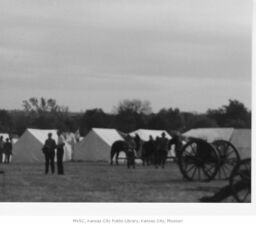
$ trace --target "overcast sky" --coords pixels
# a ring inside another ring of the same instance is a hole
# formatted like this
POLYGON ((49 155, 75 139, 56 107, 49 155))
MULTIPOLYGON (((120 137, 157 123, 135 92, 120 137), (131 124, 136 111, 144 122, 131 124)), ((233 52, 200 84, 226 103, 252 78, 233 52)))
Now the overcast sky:
POLYGON ((14 109, 21 108, 22 101, 31 97, 53 97, 61 104, 69 106, 70 110, 76 111, 99 107, 111 112, 119 100, 137 98, 150 101, 155 112, 164 107, 177 107, 182 110, 202 112, 210 108, 215 108, 228 103, 228 99, 238 99, 251 109, 251 0, 245 0, 71 0, 0 0, 0 108, 14 109))

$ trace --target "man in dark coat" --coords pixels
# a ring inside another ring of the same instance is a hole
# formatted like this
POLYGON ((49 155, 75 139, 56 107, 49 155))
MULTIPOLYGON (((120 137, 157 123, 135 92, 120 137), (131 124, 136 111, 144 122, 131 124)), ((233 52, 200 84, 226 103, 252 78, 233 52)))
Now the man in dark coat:
POLYGON ((126 155, 127 153, 127 166, 128 170, 131 166, 134 168, 135 168, 135 147, 136 145, 134 140, 129 134, 126 138, 126 140, 128 144, 128 149, 126 155))
POLYGON ((160 164, 160 156, 161 158, 160 151, 160 137, 157 136, 155 141, 154 142, 154 149, 153 154, 154 158, 153 156, 155 168, 159 168, 158 167, 160 164))
POLYGON ((141 143, 142 143, 140 138, 138 134, 136 134, 134 139, 135 145, 135 149, 138 156, 141 147, 141 143))
POLYGON ((0 163, 4 162, 3 161, 4 147, 4 143, 3 136, 0 136, 0 163))
POLYGON ((48 174, 49 168, 49 164, 51 167, 51 171, 53 175, 55 170, 54 167, 54 163, 55 153, 56 143, 54 139, 52 139, 52 133, 49 133, 48 135, 48 139, 46 140, 44 145, 43 148, 43 152, 45 156, 45 174, 48 174))
POLYGON ((149 141, 145 142, 143 146, 143 157, 144 155, 143 162, 143 166, 144 164, 145 162, 148 166, 151 162, 152 163, 154 151, 154 145, 155 147, 154 141, 152 135, 149 136, 149 141))
POLYGON ((5 143, 4 146, 5 161, 5 163, 9 164, 10 162, 10 157, 12 154, 12 144, 9 138, 7 138, 5 143))
POLYGON ((162 167, 163 168, 165 167, 165 163, 167 158, 168 150, 169 146, 168 148, 169 141, 166 137, 165 133, 163 131, 161 138, 159 139, 159 143, 160 159, 160 164, 162 167))

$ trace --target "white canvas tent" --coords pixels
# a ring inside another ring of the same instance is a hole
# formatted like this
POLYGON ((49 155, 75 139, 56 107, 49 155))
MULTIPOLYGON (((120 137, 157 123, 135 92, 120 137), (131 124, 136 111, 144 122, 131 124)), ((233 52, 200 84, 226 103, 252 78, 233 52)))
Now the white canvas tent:
POLYGON ((154 130, 142 129, 138 129, 138 130, 131 132, 130 135, 134 138, 137 133, 141 139, 141 140, 146 141, 150 140, 149 139, 150 134, 153 138, 154 139, 156 139, 156 137, 161 137, 163 132, 164 134, 165 132, 166 138, 171 139, 171 136, 164 130, 154 130))
MULTIPOLYGON (((114 142, 119 140, 123 140, 123 139, 117 131, 118 130, 112 129, 107 129, 93 128, 84 139, 75 145, 74 155, 74 159, 76 160, 89 161, 110 161, 110 155, 111 147, 114 142)), ((120 155, 119 157, 124 157, 120 155)))
MULTIPOLYGON (((48 133, 52 133, 52 137, 56 142, 57 140, 57 130, 51 130, 31 129, 27 129, 19 139, 13 146, 13 162, 24 162, 28 163, 39 162, 43 162, 45 161, 44 156, 42 150, 42 148, 48 136, 48 133)), ((71 146, 68 142, 66 142, 64 148, 64 155, 63 160, 68 162, 71 158, 72 147, 71 146)))
POLYGON ((182 135, 186 137, 191 137, 200 138, 205 140, 210 143, 211 143, 216 140, 225 140, 231 142, 237 149, 242 159, 246 158, 251 157, 251 130, 249 129, 244 129, 224 128, 200 128, 196 129, 192 129, 182 135))

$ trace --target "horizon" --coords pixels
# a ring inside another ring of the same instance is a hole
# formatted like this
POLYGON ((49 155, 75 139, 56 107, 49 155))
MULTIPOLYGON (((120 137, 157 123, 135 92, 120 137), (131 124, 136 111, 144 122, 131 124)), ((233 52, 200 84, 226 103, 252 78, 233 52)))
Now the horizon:
POLYGON ((79 0, 72 2, 66 0, 44 1, 25 0, 21 2, 17 0, 9 1, 5 0, 0 2, 1 11, 0 18, 1 31, 0 42, 0 107, 6 109, 22 109, 22 101, 37 96, 56 99, 58 104, 68 106, 71 112, 78 112, 99 107, 106 112, 112 112, 114 107, 121 101, 125 99, 137 99, 150 101, 154 113, 163 108, 178 108, 183 111, 200 113, 205 112, 209 109, 215 109, 228 104, 228 99, 235 99, 241 102, 251 111, 251 28, 252 21, 251 1, 247 0, 197 0, 193 1, 165 0, 158 1, 150 0, 113 0, 105 1, 79 0))
MULTIPOLYGON (((171 108, 174 110, 174 109, 178 109, 180 112, 185 113, 202 114, 206 114, 208 110, 214 110, 224 107, 222 106, 226 106, 230 103, 226 102, 228 103, 222 104, 222 105, 215 108, 208 108, 203 112, 187 110, 181 109, 177 107, 171 106, 164 106, 160 109, 156 110, 151 106, 151 102, 150 105, 152 109, 151 113, 155 114, 159 112, 160 110, 165 109, 167 110, 171 108)), ((78 111, 72 111, 68 106, 60 104, 58 101, 58 100, 55 99, 57 104, 60 106, 67 107, 69 113, 76 113, 76 114, 80 113, 84 113, 89 110, 99 109, 103 110, 104 113, 109 114, 115 114, 115 108, 118 104, 117 102, 117 104, 113 106, 111 111, 106 111, 102 108, 98 106, 99 107, 89 108, 85 108, 78 111)), ((20 109, 16 108, 17 109, 12 109, 0 108, 0 110, 13 111, 25 111, 25 109, 21 107, 20 109)), ((244 105, 249 112, 252 110, 245 105, 244 105)), ((238 101, 243 104, 245 103, 241 102, 238 99, 238 101)), ((37 97, 38 99, 42 97, 37 97)), ((235 99, 231 99, 229 100, 233 100, 235 99)), ((52 99, 54 99, 53 97, 52 99)), ((143 99, 142 101, 144 101, 143 99)), ((146 99, 145 101, 147 101, 146 99)))

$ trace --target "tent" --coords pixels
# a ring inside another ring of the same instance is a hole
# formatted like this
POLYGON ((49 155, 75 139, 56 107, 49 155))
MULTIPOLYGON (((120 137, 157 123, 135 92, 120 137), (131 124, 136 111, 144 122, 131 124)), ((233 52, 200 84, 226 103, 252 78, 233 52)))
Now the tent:
MULTIPOLYGON (((48 136, 48 133, 52 133, 52 137, 56 142, 57 140, 57 130, 51 130, 31 129, 27 129, 19 139, 13 146, 13 162, 25 162, 29 163, 38 162, 44 162, 44 156, 42 150, 42 148, 48 136)), ((71 145, 67 142, 65 142, 64 151, 64 155, 63 160, 66 161, 70 160, 72 149, 71 145)))
POLYGON ((171 136, 164 130, 153 130, 143 129, 139 129, 135 131, 130 133, 130 134, 133 138, 137 133, 141 139, 141 140, 146 141, 150 140, 149 139, 150 134, 153 138, 154 139, 156 139, 156 137, 161 137, 163 132, 164 134, 165 132, 166 138, 171 139, 171 136))
POLYGON ((237 149, 242 159, 251 157, 251 130, 249 129, 244 129, 224 128, 200 128, 196 129, 192 129, 182 135, 186 137, 191 137, 200 138, 206 140, 206 141, 211 143, 216 140, 225 140, 231 142, 237 149))
MULTIPOLYGON (((112 144, 116 141, 120 140, 124 140, 120 135, 117 130, 113 129, 109 129, 93 128, 84 139, 75 145, 74 154, 74 160, 93 161, 109 161, 110 159, 110 152, 112 144)), ((121 154, 120 152, 120 157, 122 157, 121 154)))

